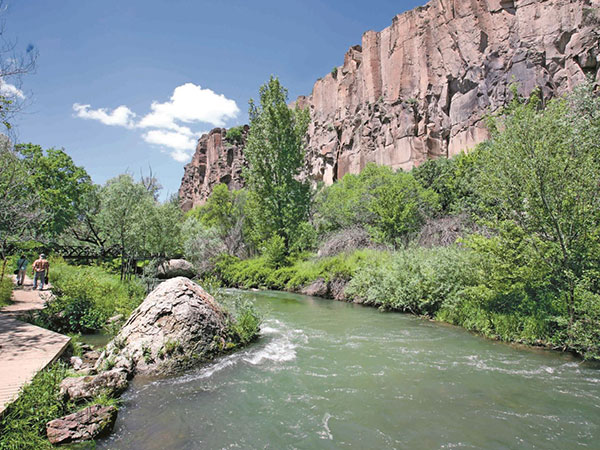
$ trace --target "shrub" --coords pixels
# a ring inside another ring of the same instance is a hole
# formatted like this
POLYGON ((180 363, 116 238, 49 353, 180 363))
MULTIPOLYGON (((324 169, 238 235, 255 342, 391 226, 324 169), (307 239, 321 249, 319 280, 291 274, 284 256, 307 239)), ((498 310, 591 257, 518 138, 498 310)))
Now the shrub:
POLYGON ((422 223, 438 210, 438 195, 432 190, 423 188, 410 173, 395 172, 390 168, 369 163, 359 175, 347 174, 339 181, 319 192, 315 200, 315 221, 321 234, 357 226, 367 229, 376 241, 390 243, 397 245, 410 234, 418 231, 422 223))
POLYGON ((107 318, 101 311, 96 308, 93 302, 90 298, 82 297, 78 296, 74 297, 62 295, 46 303, 46 307, 35 314, 33 322, 38 325, 60 333, 92 333, 102 328, 107 318))
POLYGON ((274 269, 267 261, 264 256, 246 260, 240 260, 236 258, 228 257, 221 258, 217 264, 218 273, 226 285, 248 289, 253 288, 297 289, 320 278, 330 281, 337 278, 346 280, 350 279, 359 268, 381 258, 387 258, 387 252, 379 252, 371 250, 358 250, 353 252, 341 254, 325 258, 302 258, 290 263, 291 265, 274 269))
POLYGON ((222 254, 228 252, 217 228, 209 228, 205 226, 196 219, 190 218, 185 221, 183 234, 185 239, 184 246, 184 254, 187 260, 191 262, 197 270, 199 275, 201 276, 213 270, 217 258, 222 254))
POLYGON ((353 226, 355 227, 346 228, 326 235, 323 241, 319 247, 318 255, 321 257, 326 257, 336 255, 342 253, 349 253, 357 249, 382 247, 373 242, 368 232, 363 228, 359 226, 353 226))
POLYGON ((258 337, 262 320, 262 316, 256 309, 253 303, 247 299, 243 299, 239 296, 236 296, 233 302, 228 303, 228 309, 232 317, 228 325, 232 341, 234 344, 243 346, 248 344, 258 337))
POLYGON ((290 248, 290 253, 299 253, 313 250, 317 247, 318 237, 318 233, 312 224, 308 222, 301 222, 298 226, 295 233, 292 237, 292 242, 290 248))
POLYGON ((392 254, 389 258, 376 260, 358 270, 346 289, 346 294, 365 303, 387 309, 399 310, 413 313, 433 316, 444 303, 453 303, 458 299, 465 288, 475 283, 476 277, 471 266, 472 254, 455 248, 435 248, 431 249, 409 248, 392 254))
POLYGON ((231 143, 240 144, 244 143, 243 142, 243 134, 244 126, 238 126, 230 128, 226 132, 226 134, 225 139, 231 143))
POLYGON ((121 281, 118 275, 109 273, 99 267, 93 266, 70 266, 60 259, 52 260, 50 271, 53 291, 56 298, 48 303, 47 308, 34 315, 33 322, 41 326, 60 332, 89 332, 98 330, 102 328, 106 319, 116 314, 123 314, 126 318, 141 303, 146 293, 144 286, 139 280, 121 281))
POLYGON ((267 265, 272 268, 276 268, 282 266, 286 262, 286 258, 287 252, 285 244, 283 237, 276 234, 273 234, 270 239, 266 241, 262 249, 262 253, 264 258, 267 265))

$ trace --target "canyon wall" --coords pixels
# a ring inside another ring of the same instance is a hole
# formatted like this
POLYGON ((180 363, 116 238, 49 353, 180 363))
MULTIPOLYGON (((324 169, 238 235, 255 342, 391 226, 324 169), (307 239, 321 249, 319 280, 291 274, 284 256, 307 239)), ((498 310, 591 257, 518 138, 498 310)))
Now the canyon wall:
MULTIPOLYGON (((396 16, 389 27, 380 32, 368 31, 362 36, 362 45, 349 48, 342 65, 316 82, 310 96, 298 98, 297 104, 311 109, 311 122, 308 134, 307 161, 311 178, 330 183, 348 173, 357 173, 369 162, 408 170, 429 158, 448 157, 469 149, 488 137, 483 119, 485 115, 506 103, 510 97, 510 85, 516 83, 520 94, 526 96, 538 87, 545 99, 565 93, 588 76, 600 81, 600 0, 432 0, 424 6, 396 16)), ((194 162, 203 151, 205 172, 213 165, 217 173, 229 173, 231 186, 241 185, 237 169, 223 166, 223 148, 209 155, 199 143, 194 162)), ((191 178, 202 185, 192 203, 200 204, 211 189, 204 177, 191 178)), ((187 181, 188 164, 181 189, 187 181)))
POLYGON ((196 149, 191 161, 184 167, 184 173, 179 191, 179 199, 183 210, 187 211, 195 206, 203 204, 216 184, 225 183, 232 189, 239 189, 244 186, 241 177, 244 164, 243 151, 244 142, 248 132, 248 126, 242 128, 242 138, 236 141, 226 138, 226 129, 216 128, 201 137, 198 141, 196 149))

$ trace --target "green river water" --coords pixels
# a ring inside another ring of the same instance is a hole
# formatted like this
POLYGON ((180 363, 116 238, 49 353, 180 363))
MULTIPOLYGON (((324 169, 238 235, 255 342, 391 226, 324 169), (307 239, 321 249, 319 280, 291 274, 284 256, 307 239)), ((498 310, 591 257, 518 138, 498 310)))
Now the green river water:
POLYGON ((368 307, 279 292, 246 293, 266 315, 260 339, 250 347, 173 378, 156 381, 136 379, 123 397, 123 404, 113 434, 99 443, 99 448, 120 449, 263 449, 333 449, 342 448, 371 449, 443 449, 466 448, 499 449, 600 449, 600 368, 565 354, 511 346, 477 337, 463 330, 397 313, 383 313, 368 307))

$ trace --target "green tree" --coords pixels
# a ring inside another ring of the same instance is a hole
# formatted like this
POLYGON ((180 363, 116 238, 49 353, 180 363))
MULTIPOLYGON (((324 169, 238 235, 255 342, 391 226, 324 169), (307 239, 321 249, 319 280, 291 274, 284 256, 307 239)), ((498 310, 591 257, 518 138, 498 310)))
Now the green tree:
POLYGON ((2 259, 2 265, 0 273, 0 280, 4 276, 7 258, 11 250, 21 241, 32 239, 37 236, 39 227, 45 218, 45 214, 39 206, 36 195, 29 187, 29 173, 25 164, 11 148, 9 143, 6 139, 0 146, 0 255, 2 259))
POLYGON ((57 236, 73 223, 80 209, 79 205, 86 193, 92 189, 91 179, 84 168, 75 165, 72 159, 65 151, 52 148, 45 151, 39 145, 27 144, 18 144, 15 149, 21 155, 28 172, 27 180, 30 190, 35 193, 39 206, 45 211, 46 215, 41 231, 45 233, 50 239, 57 236))
POLYGON ((154 204, 153 196, 142 183, 136 183, 130 174, 123 174, 108 181, 100 192, 100 207, 97 220, 100 227, 107 234, 110 244, 118 247, 121 258, 121 277, 124 278, 134 253, 143 247, 143 241, 146 234, 140 234, 140 228, 136 224, 143 223, 147 208, 154 204))
POLYGON ((257 205, 253 219, 258 229, 258 233, 265 239, 276 233, 283 238, 286 249, 292 244, 297 226, 307 218, 310 204, 310 187, 308 182, 300 179, 305 157, 304 142, 310 117, 307 109, 303 110, 297 107, 293 109, 287 105, 287 90, 282 86, 277 78, 271 77, 269 82, 260 87, 260 101, 258 105, 251 99, 249 108, 250 130, 244 153, 248 163, 244 175, 252 201, 257 205))
POLYGON ((438 195, 430 189, 424 189, 410 173, 401 172, 393 173, 390 168, 385 176, 385 181, 371 192, 372 197, 368 207, 375 217, 372 227, 373 238, 381 242, 387 242, 397 245, 403 242, 411 233, 419 231, 426 218, 432 216, 438 209, 438 195))
POLYGON ((539 255, 540 263, 539 270, 548 273, 548 278, 557 295, 563 300, 570 326, 577 320, 577 293, 581 291, 582 283, 596 273, 600 260, 600 192, 597 184, 600 179, 600 154, 598 140, 600 133, 600 100, 593 94, 591 86, 580 87, 569 99, 554 99, 543 109, 538 94, 533 95, 528 102, 515 99, 505 111, 490 120, 491 139, 486 152, 485 165, 479 176, 479 186, 483 196, 495 204, 498 211, 495 226, 500 229, 507 228, 502 222, 510 222, 519 228, 526 243, 539 255))
POLYGON ((328 232, 358 226, 369 230, 373 238, 383 242, 397 244, 410 233, 417 231, 425 220, 438 210, 438 195, 430 189, 423 188, 410 173, 400 171, 395 173, 391 168, 368 163, 359 175, 346 174, 341 180, 326 188, 317 195, 315 203, 315 220, 321 232, 328 232))
POLYGON ((183 214, 175 198, 162 204, 155 200, 151 195, 144 196, 135 213, 135 222, 133 223, 134 251, 148 257, 163 259, 182 253, 182 246, 181 229, 183 221, 183 214))

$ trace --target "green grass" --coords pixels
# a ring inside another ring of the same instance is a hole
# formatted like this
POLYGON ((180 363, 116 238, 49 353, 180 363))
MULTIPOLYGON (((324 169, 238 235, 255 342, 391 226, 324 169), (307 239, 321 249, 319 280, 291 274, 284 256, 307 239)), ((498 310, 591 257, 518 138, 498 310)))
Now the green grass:
MULTIPOLYGON (((31 382, 23 388, 17 400, 8 406, 0 422, 0 450, 39 450, 56 448, 47 441, 45 424, 49 421, 61 417, 91 405, 97 404, 118 406, 118 400, 101 395, 84 404, 76 404, 72 402, 64 402, 59 391, 60 382, 66 377, 72 375, 64 363, 58 362, 37 374, 31 382)), ((60 448, 89 448, 93 446, 93 442, 89 442, 60 448)))
POLYGON ((10 277, 6 276, 5 275, 4 279, 0 280, 0 307, 1 307, 11 304, 11 299, 13 287, 13 283, 10 277))
POLYGON ((0 424, 0 449, 4 450, 39 449, 49 449, 54 447, 45 438, 45 425, 49 421, 69 413, 73 406, 63 402, 59 394, 59 383, 69 374, 66 366, 62 364, 55 364, 48 369, 40 372, 31 383, 23 388, 18 399, 7 408, 0 424))

